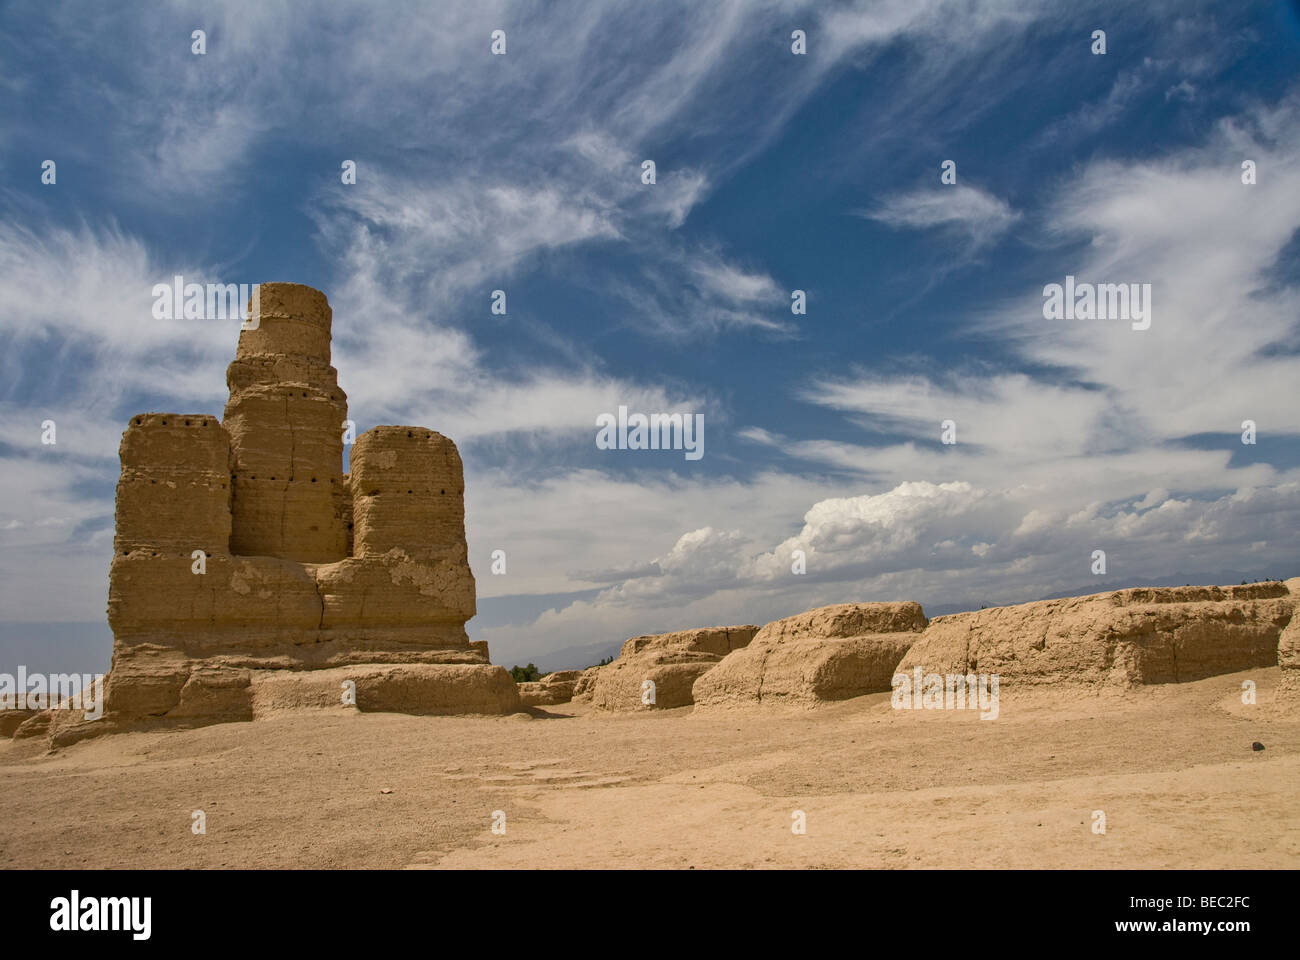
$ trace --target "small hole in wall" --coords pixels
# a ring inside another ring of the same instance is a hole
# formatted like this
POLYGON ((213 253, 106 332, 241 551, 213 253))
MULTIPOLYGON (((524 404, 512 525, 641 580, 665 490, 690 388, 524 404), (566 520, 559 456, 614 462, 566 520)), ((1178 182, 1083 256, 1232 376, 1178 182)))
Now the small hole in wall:
POLYGON ((187 419, 186 421, 185 419, 185 425, 187 425, 187 426, 191 425, 191 421, 187 419))
POLYGON ((445 495, 445 489, 441 490, 440 489, 440 493, 444 495, 445 495))
POLYGON ((304 391, 302 394, 303 397, 307 397, 307 393, 304 391))
POLYGON ((167 423, 167 421, 166 420, 162 420, 161 423, 162 425, 166 425, 167 423))
POLYGON ((311 483, 316 483, 317 481, 318 480, 314 477, 311 478, 311 483))
POLYGON ((378 496, 380 492, 379 490, 373 490, 369 492, 368 496, 378 496))
POLYGON ((410 494, 412 494, 412 490, 408 489, 407 493, 410 494))
POLYGON ((135 423, 136 425, 140 425, 142 422, 142 418, 136 418, 135 423))
POLYGON ((413 435, 412 431, 407 431, 407 434, 408 438, 412 437, 413 435))

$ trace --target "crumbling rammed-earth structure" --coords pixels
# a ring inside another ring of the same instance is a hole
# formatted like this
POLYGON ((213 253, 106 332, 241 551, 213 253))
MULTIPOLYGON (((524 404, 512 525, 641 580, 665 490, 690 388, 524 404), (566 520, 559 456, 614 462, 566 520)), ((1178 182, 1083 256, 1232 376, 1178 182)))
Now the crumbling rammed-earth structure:
POLYGON ((207 722, 240 719, 280 706, 339 706, 354 692, 357 708, 428 713, 506 712, 518 709, 516 686, 502 667, 489 665, 486 643, 470 643, 463 624, 475 614, 475 583, 468 564, 464 525, 462 462, 452 440, 420 427, 378 426, 356 439, 347 475, 341 472, 346 399, 330 361, 332 311, 323 294, 305 285, 274 283, 260 286, 260 311, 240 334, 237 356, 227 371, 230 399, 222 422, 205 415, 148 414, 134 417, 123 436, 108 614, 116 642, 106 691, 108 715, 119 719, 162 718, 207 722))

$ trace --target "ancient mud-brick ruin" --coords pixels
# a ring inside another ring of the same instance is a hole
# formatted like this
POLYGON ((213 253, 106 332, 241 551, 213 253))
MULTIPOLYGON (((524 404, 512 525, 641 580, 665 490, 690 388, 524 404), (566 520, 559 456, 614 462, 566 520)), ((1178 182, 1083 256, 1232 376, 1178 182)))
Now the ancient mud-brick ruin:
POLYGON ((134 417, 123 435, 108 613, 115 639, 112 669, 106 685, 110 717, 183 719, 202 722, 247 718, 281 706, 346 706, 351 680, 357 708, 428 713, 502 712, 519 708, 515 685, 502 667, 489 665, 486 643, 469 643, 464 625, 475 613, 475 583, 468 563, 464 525, 462 464, 454 442, 424 427, 378 426, 356 438, 347 475, 342 468, 347 401, 330 358, 332 313, 323 293, 302 285, 277 283, 260 286, 260 309, 241 330, 236 358, 228 369, 229 399, 222 422, 211 416, 150 413, 134 417))

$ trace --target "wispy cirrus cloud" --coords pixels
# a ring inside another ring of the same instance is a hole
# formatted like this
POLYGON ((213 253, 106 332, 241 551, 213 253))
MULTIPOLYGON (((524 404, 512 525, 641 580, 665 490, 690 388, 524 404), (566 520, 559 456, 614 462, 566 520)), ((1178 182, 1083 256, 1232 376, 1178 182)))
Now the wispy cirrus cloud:
POLYGON ((981 189, 961 184, 953 184, 892 195, 873 208, 856 211, 859 216, 896 228, 913 229, 937 229, 969 244, 977 250, 997 240, 1021 218, 1021 214, 1013 209, 1007 202, 981 189))

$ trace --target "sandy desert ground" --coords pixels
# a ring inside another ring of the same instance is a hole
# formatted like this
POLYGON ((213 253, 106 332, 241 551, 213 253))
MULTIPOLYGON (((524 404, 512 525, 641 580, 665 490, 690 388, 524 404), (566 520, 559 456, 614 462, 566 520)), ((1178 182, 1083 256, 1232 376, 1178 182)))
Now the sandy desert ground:
POLYGON ((10 868, 72 867, 569 868, 1120 867, 1275 868, 1300 866, 1300 711, 1275 699, 1280 670, 1273 668, 1115 694, 1003 691, 1000 717, 982 722, 974 711, 894 711, 883 693, 804 712, 675 710, 640 714, 599 714, 577 703, 505 717, 428 717, 315 710, 190 730, 110 735, 51 752, 41 740, 0 742, 0 865, 10 868), (1258 682, 1258 705, 1240 703, 1243 679, 1258 682), (205 812, 207 835, 191 833, 192 811, 205 812), (495 810, 506 812, 506 834, 490 832, 495 810), (791 832, 794 810, 806 813, 806 835, 791 832), (1105 836, 1091 830, 1096 809, 1107 816, 1105 836))

